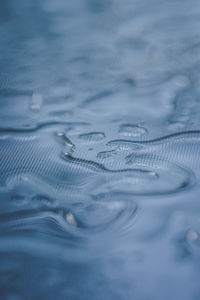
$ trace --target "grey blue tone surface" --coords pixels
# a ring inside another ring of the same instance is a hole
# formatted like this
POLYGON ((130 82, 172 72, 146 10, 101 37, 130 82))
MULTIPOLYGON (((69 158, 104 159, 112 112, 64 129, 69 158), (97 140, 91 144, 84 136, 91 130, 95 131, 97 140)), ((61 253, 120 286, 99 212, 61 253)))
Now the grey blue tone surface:
POLYGON ((0 0, 0 300, 200 300, 200 116, 200 0, 122 0, 12 0, 0 0))

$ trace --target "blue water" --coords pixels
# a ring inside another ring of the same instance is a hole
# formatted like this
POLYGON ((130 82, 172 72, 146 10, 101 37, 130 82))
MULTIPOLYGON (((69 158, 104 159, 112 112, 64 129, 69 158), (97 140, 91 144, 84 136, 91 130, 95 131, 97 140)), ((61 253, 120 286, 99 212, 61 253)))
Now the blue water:
POLYGON ((196 0, 123 0, 34 0, 1 0, 0 19, 0 300, 200 300, 200 200, 200 32, 200 2, 196 0))

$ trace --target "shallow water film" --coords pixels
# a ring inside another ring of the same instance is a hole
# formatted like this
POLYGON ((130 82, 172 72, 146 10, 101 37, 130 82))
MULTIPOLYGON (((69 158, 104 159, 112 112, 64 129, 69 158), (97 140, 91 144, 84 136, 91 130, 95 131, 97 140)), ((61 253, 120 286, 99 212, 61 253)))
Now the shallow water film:
POLYGON ((184 300, 200 300, 200 68, 200 0, 75 0, 25 0, 15 1, 1 0, 0 19, 0 300, 184 300))

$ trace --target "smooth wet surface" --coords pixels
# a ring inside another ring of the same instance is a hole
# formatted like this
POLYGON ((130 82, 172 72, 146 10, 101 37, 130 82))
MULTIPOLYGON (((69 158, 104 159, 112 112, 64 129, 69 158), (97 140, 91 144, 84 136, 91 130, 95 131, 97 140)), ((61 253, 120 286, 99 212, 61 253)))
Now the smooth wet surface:
POLYGON ((196 0, 181 1, 143 0, 78 0, 74 1, 56 0, 33 1, 27 0, 14 1, 2 0, 0 14, 0 300, 103 300, 200 300, 200 200, 200 33, 200 3, 196 0))

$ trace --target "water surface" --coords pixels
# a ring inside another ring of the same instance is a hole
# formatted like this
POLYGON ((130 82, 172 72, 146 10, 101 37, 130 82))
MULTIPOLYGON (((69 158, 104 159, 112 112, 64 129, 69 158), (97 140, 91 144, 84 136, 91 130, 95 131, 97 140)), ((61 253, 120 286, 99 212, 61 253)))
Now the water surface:
POLYGON ((2 0, 0 14, 0 219, 0 300, 66 300, 126 300, 196 300, 200 299, 200 218, 199 214, 200 168, 200 104, 199 100, 200 82, 200 3, 196 0, 179 1, 143 0, 79 0, 73 1, 55 0, 33 1, 28 0, 14 1, 2 0))

